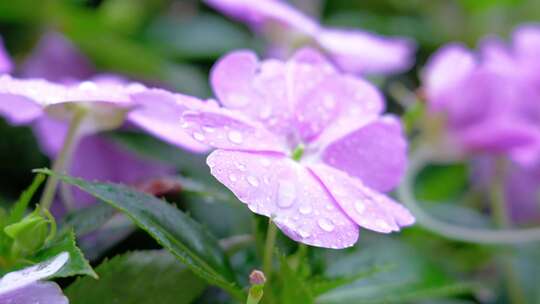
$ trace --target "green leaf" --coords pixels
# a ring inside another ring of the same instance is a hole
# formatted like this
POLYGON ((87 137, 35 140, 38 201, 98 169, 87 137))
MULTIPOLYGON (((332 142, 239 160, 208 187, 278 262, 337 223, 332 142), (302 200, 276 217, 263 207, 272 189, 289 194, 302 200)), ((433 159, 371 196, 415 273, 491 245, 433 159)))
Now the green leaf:
POLYGON ((32 198, 37 190, 45 179, 45 175, 41 174, 37 174, 34 179, 32 183, 21 195, 17 201, 13 206, 11 210, 7 224, 11 224, 19 221, 23 218, 25 213, 32 198))
POLYGON ((62 252, 69 252, 70 257, 67 263, 59 272, 54 275, 54 277, 67 277, 77 275, 87 275, 97 279, 97 275, 89 264, 80 250, 76 245, 75 236, 74 232, 71 230, 65 230, 56 237, 57 238, 32 257, 28 259, 37 263, 51 258, 62 252))
POLYGON ((244 298, 243 292, 236 286, 233 274, 228 261, 215 238, 211 235, 198 223, 173 206, 148 194, 138 192, 128 187, 121 185, 86 181, 54 173, 49 170, 44 169, 37 172, 58 176, 63 182, 73 185, 120 210, 128 215, 139 227, 147 232, 158 241, 161 245, 172 253, 195 273, 209 282, 226 290, 236 297, 244 298))
POLYGON ((467 186, 469 179, 469 171, 467 165, 463 163, 456 163, 458 164, 442 165, 431 165, 422 170, 419 174, 415 186, 415 190, 418 199, 422 201, 431 201, 435 202, 444 201, 449 201, 458 198, 463 193, 467 186))
POLYGON ((333 290, 318 297, 317 303, 321 304, 376 303, 416 303, 423 300, 428 300, 469 293, 474 286, 472 282, 459 282, 442 270, 442 266, 431 262, 423 253, 408 245, 399 241, 377 238, 369 241, 369 235, 364 235, 364 240, 360 242, 358 250, 350 252, 330 252, 327 258, 328 266, 325 276, 334 277, 349 275, 363 269, 370 269, 375 265, 393 265, 391 270, 378 273, 348 285, 333 290))
POLYGON ((209 15, 198 15, 190 18, 164 17, 158 19, 154 23, 150 25, 147 35, 149 41, 163 50, 169 56, 181 59, 215 59, 223 54, 236 49, 250 47, 250 37, 248 33, 238 26, 220 17, 209 15))
POLYGON ((75 232, 79 237, 87 234, 91 232, 96 230, 102 226, 113 217, 117 210, 107 204, 103 203, 97 203, 84 208, 80 209, 68 214, 65 218, 63 224, 64 226, 68 226, 73 228, 75 232))
POLYGON ((132 252, 116 257, 103 263, 95 269, 101 278, 97 281, 86 277, 80 278, 67 288, 65 292, 72 304, 116 303, 131 304, 143 303, 164 304, 172 303, 179 304, 189 304, 204 291, 207 284, 178 262, 169 252, 162 250, 132 252))
POLYGON ((292 304, 301 303, 305 304, 314 303, 314 298, 311 291, 300 276, 298 272, 294 271, 289 265, 287 260, 285 256, 281 254, 280 259, 280 275, 282 284, 281 295, 281 301, 278 303, 288 304, 292 304))

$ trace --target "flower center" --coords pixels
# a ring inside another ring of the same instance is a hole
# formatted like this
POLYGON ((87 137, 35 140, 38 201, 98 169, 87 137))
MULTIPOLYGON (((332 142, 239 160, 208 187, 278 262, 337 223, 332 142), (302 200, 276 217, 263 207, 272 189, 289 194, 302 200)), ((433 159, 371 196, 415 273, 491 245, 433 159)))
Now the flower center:
POLYGON ((298 144, 291 154, 291 158, 296 161, 300 161, 304 153, 305 147, 303 144, 298 144))

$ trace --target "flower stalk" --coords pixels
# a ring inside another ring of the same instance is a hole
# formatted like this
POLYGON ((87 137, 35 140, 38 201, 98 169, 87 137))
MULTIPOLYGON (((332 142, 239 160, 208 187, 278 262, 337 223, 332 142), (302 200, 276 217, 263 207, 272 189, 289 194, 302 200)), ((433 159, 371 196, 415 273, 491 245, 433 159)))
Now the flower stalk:
MULTIPOLYGON (((54 172, 63 173, 68 167, 74 151, 80 138, 81 133, 80 130, 85 117, 86 117, 87 111, 81 107, 77 107, 75 110, 69 126, 68 132, 64 140, 63 146, 59 154, 53 163, 52 169, 54 172)), ((41 197, 40 204, 43 209, 47 210, 51 207, 59 182, 59 178, 55 176, 50 176, 47 180, 43 193, 41 197)), ((65 201, 64 203, 67 209, 72 209, 71 202, 65 201)))

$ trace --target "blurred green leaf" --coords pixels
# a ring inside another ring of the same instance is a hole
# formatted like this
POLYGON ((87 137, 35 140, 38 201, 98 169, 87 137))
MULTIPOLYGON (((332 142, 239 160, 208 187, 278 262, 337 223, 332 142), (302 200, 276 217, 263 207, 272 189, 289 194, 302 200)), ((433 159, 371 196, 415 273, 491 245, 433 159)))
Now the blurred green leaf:
POLYGON ((43 169, 38 171, 46 174, 58 176, 63 182, 73 185, 120 210, 125 213, 141 228, 147 232, 153 237, 166 249, 172 253, 195 273, 209 282, 218 286, 228 291, 233 295, 239 298, 243 298, 243 292, 234 284, 235 280, 226 257, 218 244, 217 240, 197 223, 175 207, 146 193, 141 193, 122 185, 84 181, 63 175, 59 175, 48 170, 43 169))
POLYGON ((116 212, 116 209, 109 205, 104 203, 95 203, 90 206, 80 209, 74 211, 68 214, 64 219, 63 225, 66 226, 72 227, 78 236, 82 236, 87 234, 98 229, 113 217, 116 212))
POLYGON ((308 286, 306 285, 304 280, 300 277, 299 273, 291 269, 285 256, 281 255, 280 258, 280 278, 282 285, 280 301, 279 303, 288 304, 295 304, 299 303, 306 304, 314 303, 314 298, 308 286))
POLYGON ((430 201, 437 202, 453 200, 460 196, 468 186, 469 176, 468 166, 462 162, 457 164, 443 165, 429 165, 418 174, 415 186, 416 198, 422 201, 430 201))
POLYGON ((195 16, 186 18, 170 17, 163 17, 156 20, 148 29, 146 36, 148 41, 158 46, 166 55, 180 59, 215 59, 230 51, 241 48, 249 48, 251 45, 249 35, 245 30, 221 17, 211 15, 202 14, 195 16))
POLYGON ((126 253, 103 262, 96 270, 101 279, 95 280, 88 278, 80 278, 66 289, 65 293, 73 304, 116 303, 133 304, 144 303, 167 304, 171 303, 180 304, 189 304, 202 293, 206 286, 205 282, 191 273, 187 268, 180 264, 169 252, 161 250, 143 251, 126 253))
POLYGON ((39 252, 29 259, 30 260, 36 263, 49 259, 65 251, 69 253, 70 258, 65 266, 58 272, 53 277, 67 277, 77 275, 87 275, 97 279, 97 275, 87 261, 80 249, 76 246, 75 235, 72 230, 65 230, 53 241, 44 248, 39 251, 39 252))
POLYGON ((316 302, 321 304, 373 303, 415 303, 421 300, 433 299, 469 293, 473 285, 468 282, 460 282, 452 278, 420 252, 402 242, 391 240, 374 239, 368 242, 361 242, 356 250, 348 253, 332 253, 328 255, 328 268, 325 275, 332 277, 350 275, 362 269, 369 269, 375 265, 396 265, 390 271, 382 272, 356 282, 347 286, 336 289, 320 296, 316 302))
POLYGON ((23 218, 26 211, 35 193, 44 181, 46 177, 42 174, 37 174, 34 179, 31 185, 25 190, 23 192, 17 201, 12 207, 8 220, 7 224, 15 223, 19 221, 23 218))

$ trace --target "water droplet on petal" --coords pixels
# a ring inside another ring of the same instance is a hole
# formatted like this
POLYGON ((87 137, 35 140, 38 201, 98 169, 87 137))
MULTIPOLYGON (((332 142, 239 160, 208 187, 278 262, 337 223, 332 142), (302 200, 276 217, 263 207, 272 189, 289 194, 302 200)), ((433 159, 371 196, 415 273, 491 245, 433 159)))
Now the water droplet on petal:
POLYGON ((197 140, 198 141, 203 141, 205 140, 205 136, 202 133, 196 132, 193 133, 193 138, 197 140))
POLYGON ((230 174, 229 177, 230 181, 235 182, 237 181, 237 179, 236 175, 232 174, 230 174))
POLYGON ((298 230, 299 235, 304 239, 310 237, 310 235, 311 235, 309 231, 303 229, 299 229, 301 230, 298 230))
POLYGON ((203 125, 202 130, 207 133, 211 133, 215 132, 215 129, 211 127, 205 126, 204 127, 203 125))
POLYGON ((79 84, 79 88, 83 90, 93 90, 97 89, 97 87, 95 83, 91 81, 85 81, 79 84))
POLYGON ((331 232, 333 231, 335 227, 333 223, 328 219, 324 218, 322 218, 318 220, 318 224, 320 228, 324 230, 324 231, 331 232))
POLYGON ((278 205, 283 208, 287 208, 293 205, 296 199, 297 194, 296 193, 296 188, 294 184, 289 182, 281 181, 280 180, 278 187, 278 205))
POLYGON ((306 215, 311 213, 312 211, 312 206, 309 204, 304 204, 299 207, 299 212, 302 214, 306 215))
POLYGON ((375 224, 379 227, 384 230, 391 230, 391 226, 386 222, 380 219, 379 219, 375 221, 375 224))
POLYGON ((259 183, 258 179, 256 177, 252 176, 248 176, 247 179, 248 183, 254 187, 258 187, 259 183))
POLYGON ((354 206, 356 210, 359 214, 362 214, 365 210, 366 207, 365 206, 363 202, 361 201, 357 201, 354 206))
POLYGON ((232 143, 237 144, 241 144, 243 141, 243 137, 241 133, 237 131, 233 130, 228 133, 228 138, 232 143))
POLYGON ((241 171, 245 171, 246 170, 246 166, 243 164, 239 162, 236 162, 235 165, 237 169, 241 171))

